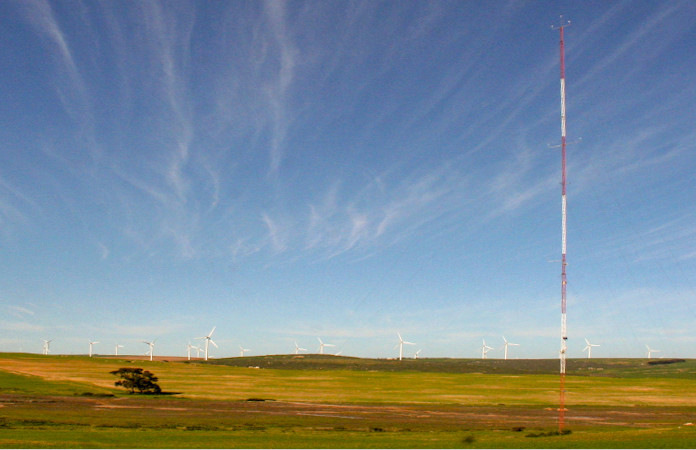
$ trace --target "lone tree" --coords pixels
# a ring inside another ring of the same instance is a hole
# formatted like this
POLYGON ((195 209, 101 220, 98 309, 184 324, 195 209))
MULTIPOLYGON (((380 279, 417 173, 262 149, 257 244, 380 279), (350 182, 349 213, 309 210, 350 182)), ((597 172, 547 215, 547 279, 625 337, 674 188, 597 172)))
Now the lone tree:
POLYGON ((121 368, 110 372, 110 373, 121 378, 121 379, 115 382, 115 386, 121 386, 129 390, 132 395, 136 390, 141 394, 157 394, 161 393, 161 387, 156 383, 158 379, 154 374, 141 368, 121 368))

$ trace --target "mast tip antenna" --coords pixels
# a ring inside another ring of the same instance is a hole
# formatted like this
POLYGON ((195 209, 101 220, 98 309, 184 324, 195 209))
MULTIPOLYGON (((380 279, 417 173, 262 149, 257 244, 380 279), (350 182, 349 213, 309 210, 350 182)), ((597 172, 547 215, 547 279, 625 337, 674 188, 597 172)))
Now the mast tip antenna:
POLYGON ((555 30, 566 27, 571 25, 571 21, 570 20, 566 20, 564 23, 563 16, 564 15, 560 15, 560 19, 559 21, 560 25, 551 25, 551 27, 554 31, 555 30))

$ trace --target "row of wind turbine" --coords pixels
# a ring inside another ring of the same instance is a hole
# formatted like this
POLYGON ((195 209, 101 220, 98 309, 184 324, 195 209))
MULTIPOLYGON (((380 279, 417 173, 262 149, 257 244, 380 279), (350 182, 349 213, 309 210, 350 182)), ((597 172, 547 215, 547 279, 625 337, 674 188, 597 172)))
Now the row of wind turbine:
MULTIPOLYGON (((212 336, 216 328, 215 325, 206 336, 194 338, 200 340, 205 340, 205 344, 204 349, 193 345, 189 342, 187 346, 187 359, 191 360, 191 350, 195 349, 197 353, 196 357, 200 358, 200 352, 204 350, 204 358, 207 362, 209 355, 209 344, 219 348, 217 344, 212 340, 212 336)), ((403 360, 403 345, 416 345, 415 343, 404 340, 400 333, 397 331, 398 343, 394 346, 399 348, 399 360, 403 360)), ((587 352, 587 358, 591 360, 592 348, 602 346, 599 344, 593 344, 585 337, 586 346, 583 348, 583 352, 587 352)), ((146 341, 141 341, 149 346, 148 350, 145 354, 152 362, 154 355, 155 340, 151 341, 146 341)), ((519 346, 520 344, 509 342, 504 335, 503 338, 504 359, 508 360, 508 351, 510 346, 519 346)), ((483 338, 481 349, 481 359, 487 359, 487 354, 495 348, 488 346, 483 338)), ((47 356, 50 351, 50 343, 54 340, 50 339, 42 339, 43 343, 42 349, 42 353, 47 356)), ((324 354, 324 347, 335 347, 335 344, 325 343, 322 339, 318 337, 319 347, 319 354, 324 354)), ((653 349, 646 343, 647 358, 651 359, 653 353, 657 353, 661 350, 653 349)), ((93 357, 93 346, 100 343, 96 341, 89 340, 89 357, 93 357)), ((308 350, 299 346, 295 340, 295 354, 308 350)), ((244 354, 251 350, 240 345, 240 356, 244 358, 244 354)), ((124 346, 119 344, 115 344, 114 355, 119 355, 119 348, 124 348, 124 346)), ((418 359, 422 349, 419 349, 414 355, 414 359, 418 359)), ((341 352, 335 354, 337 357, 341 352)))
MULTIPOLYGON (((508 358, 508 348, 511 346, 518 346, 521 344, 513 343, 508 341, 505 336, 503 336, 504 358, 506 361, 508 358)), ((494 350, 494 348, 487 345, 485 339, 483 339, 481 349, 481 359, 487 359, 487 355, 490 350, 494 350)))

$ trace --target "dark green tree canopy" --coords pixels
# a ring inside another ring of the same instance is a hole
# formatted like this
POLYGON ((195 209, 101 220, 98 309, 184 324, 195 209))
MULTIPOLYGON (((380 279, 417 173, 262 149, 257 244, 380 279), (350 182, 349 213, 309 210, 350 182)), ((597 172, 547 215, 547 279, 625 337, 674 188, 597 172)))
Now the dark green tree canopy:
POLYGON ((137 391, 142 394, 157 394, 161 393, 161 387, 156 383, 158 379, 154 374, 141 368, 120 368, 120 369, 109 372, 121 379, 115 382, 115 386, 121 386, 127 389, 129 389, 131 394, 137 391))

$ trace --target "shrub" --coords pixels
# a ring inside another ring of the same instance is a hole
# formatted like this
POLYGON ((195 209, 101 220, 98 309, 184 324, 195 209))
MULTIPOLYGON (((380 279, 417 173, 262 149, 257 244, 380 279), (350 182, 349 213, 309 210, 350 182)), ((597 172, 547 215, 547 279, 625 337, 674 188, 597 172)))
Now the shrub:
POLYGON ((112 374, 121 378, 121 379, 115 382, 115 386, 121 386, 129 390, 132 395, 136 390, 141 394, 161 394, 161 387, 156 383, 158 379, 154 374, 141 368, 121 368, 110 372, 112 374))

